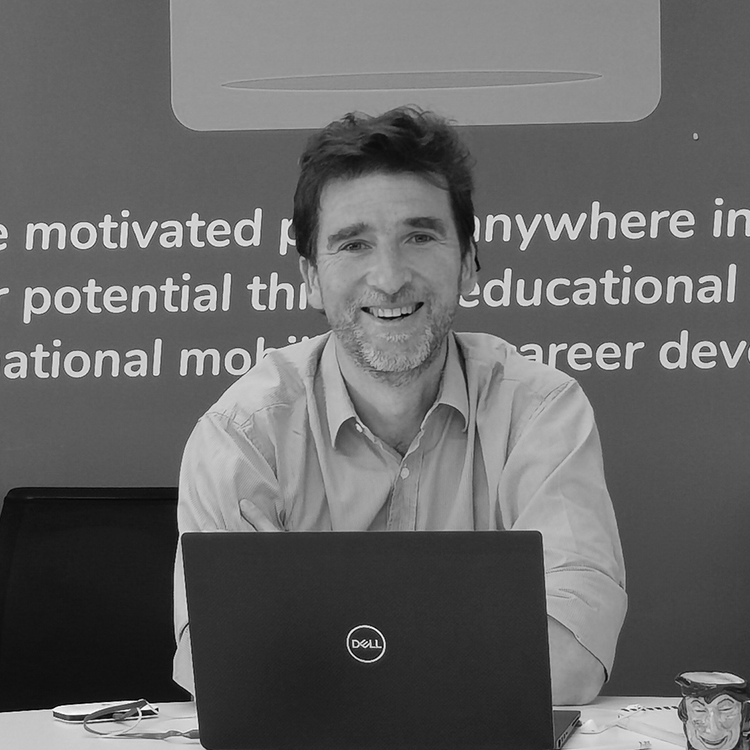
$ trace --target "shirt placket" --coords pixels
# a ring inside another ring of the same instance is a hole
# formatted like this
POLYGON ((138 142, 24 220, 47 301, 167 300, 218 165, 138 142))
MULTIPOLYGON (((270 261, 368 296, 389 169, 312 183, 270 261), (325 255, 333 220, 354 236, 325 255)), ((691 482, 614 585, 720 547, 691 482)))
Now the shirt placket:
POLYGON ((387 530, 398 531, 412 531, 417 529, 418 493, 423 451, 419 445, 420 435, 402 460, 392 488, 387 525, 387 530))

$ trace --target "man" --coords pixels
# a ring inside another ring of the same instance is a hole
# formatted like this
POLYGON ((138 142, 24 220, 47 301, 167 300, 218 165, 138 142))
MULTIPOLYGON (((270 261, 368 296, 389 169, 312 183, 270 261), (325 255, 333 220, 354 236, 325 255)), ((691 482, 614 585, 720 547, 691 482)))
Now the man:
MULTIPOLYGON (((431 114, 404 107, 377 117, 348 115, 312 137, 303 156, 293 210, 301 273, 312 305, 325 313, 332 332, 270 353, 232 387, 198 423, 186 447, 180 485, 179 530, 409 530, 540 529, 544 535, 553 695, 555 703, 584 703, 596 697, 610 667, 626 607, 623 563, 615 519, 603 476, 600 445, 590 405, 577 384, 565 374, 525 359, 503 340, 486 334, 457 334, 451 331, 460 296, 473 290, 476 274, 472 180, 467 154, 452 128, 431 114)), ((188 624, 179 554, 176 573, 176 635, 175 679, 192 691, 188 624)))

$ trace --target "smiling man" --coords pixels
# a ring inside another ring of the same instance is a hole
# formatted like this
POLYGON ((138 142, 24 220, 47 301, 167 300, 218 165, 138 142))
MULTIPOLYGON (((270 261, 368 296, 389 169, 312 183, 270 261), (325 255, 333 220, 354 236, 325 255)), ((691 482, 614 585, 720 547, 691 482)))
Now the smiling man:
MULTIPOLYGON (((404 108, 376 117, 349 115, 312 136, 303 155, 295 199, 294 222, 301 269, 311 304, 327 315, 330 333, 272 352, 236 382, 200 420, 186 446, 180 478, 179 530, 291 531, 306 530, 541 530, 544 540, 553 696, 555 703, 585 703, 597 695, 611 666, 626 607, 623 560, 613 511, 604 480, 600 445, 590 405, 574 379, 523 357, 509 344, 493 335, 452 331, 460 296, 473 289, 477 271, 471 173, 468 154, 451 127, 430 113, 404 108)), ((189 633, 179 552, 175 574, 176 681, 193 691, 189 633)))
POLYGON ((406 454, 437 394, 459 294, 470 292, 474 284, 474 250, 462 252, 446 189, 417 174, 376 173, 329 181, 322 191, 315 255, 301 257, 301 270, 309 291, 310 304, 324 310, 333 332, 338 365, 358 416, 379 439, 402 455, 406 454))

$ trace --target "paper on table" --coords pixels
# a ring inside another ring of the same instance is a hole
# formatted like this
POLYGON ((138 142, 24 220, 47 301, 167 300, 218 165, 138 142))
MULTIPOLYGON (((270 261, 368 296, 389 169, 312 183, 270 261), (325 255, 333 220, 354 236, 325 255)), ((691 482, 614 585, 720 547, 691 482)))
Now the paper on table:
POLYGON ((648 709, 623 715, 618 722, 621 727, 640 734, 676 745, 682 748, 686 747, 686 739, 676 709, 670 708, 661 710, 648 709))

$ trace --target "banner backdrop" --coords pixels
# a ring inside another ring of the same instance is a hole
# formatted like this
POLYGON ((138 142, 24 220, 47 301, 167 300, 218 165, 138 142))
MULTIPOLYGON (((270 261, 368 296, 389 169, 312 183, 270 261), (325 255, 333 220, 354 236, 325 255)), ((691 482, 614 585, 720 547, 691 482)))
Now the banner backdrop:
MULTIPOLYGON (((189 23, 207 2, 152 0, 3 0, 0 57, 0 494, 17 485, 175 485, 183 444, 198 417, 232 381, 273 348, 326 330, 324 318, 307 306, 289 225, 298 157, 311 128, 369 103, 440 103, 440 112, 457 120, 477 162, 476 231, 482 268, 477 288, 463 300, 457 328, 492 332, 579 379, 595 407, 627 564, 630 607, 608 693, 674 695, 673 675, 689 669, 721 669, 750 677, 745 637, 750 610, 748 554, 750 463, 750 261, 750 104, 744 92, 750 63, 750 10, 743 0, 636 2, 612 29, 612 13, 626 3, 571 3, 567 26, 562 3, 369 2, 371 37, 394 64, 354 61, 361 36, 340 31, 341 47, 315 62, 315 36, 339 10, 336 2, 305 2, 305 24, 261 16, 270 3, 248 3, 265 40, 264 54, 279 62, 253 76, 230 39, 216 77, 219 94, 202 78, 201 43, 183 34, 206 28, 206 45, 223 48, 221 31, 189 23), (537 35, 560 32, 578 40, 543 59, 537 35), (528 57, 480 57, 526 34, 528 57), (429 50, 407 59, 400 52, 412 40, 429 50), (301 45, 306 51, 295 70, 283 63, 301 45), (506 9, 494 27, 481 14, 506 9)), ((215 13, 248 12, 237 2, 214 4, 215 13)))

